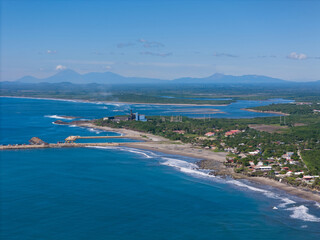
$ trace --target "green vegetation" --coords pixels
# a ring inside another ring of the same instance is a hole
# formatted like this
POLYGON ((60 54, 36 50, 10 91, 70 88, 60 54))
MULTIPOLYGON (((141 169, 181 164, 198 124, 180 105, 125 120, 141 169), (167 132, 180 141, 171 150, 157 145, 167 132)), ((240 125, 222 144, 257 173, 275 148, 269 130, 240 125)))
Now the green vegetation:
POLYGON ((39 83, 37 84, 13 82, 0 82, 0 96, 48 97, 54 98, 75 99, 99 101, 117 101, 146 103, 191 104, 227 104, 237 100, 264 100, 272 98, 282 98, 300 101, 320 102, 320 83, 310 84, 298 84, 293 83, 273 85, 269 84, 216 84, 212 83, 202 84, 181 84, 174 83, 152 84, 131 84, 121 85, 99 84, 73 84, 68 82, 56 83, 39 83), (222 98, 222 100, 209 100, 207 99, 222 98), (232 100, 223 100, 223 98, 232 98, 232 100), (162 96, 167 96, 168 98, 162 96))
POLYGON ((283 98, 297 101, 297 104, 275 104, 252 108, 261 111, 272 111, 285 113, 290 115, 288 116, 247 119, 218 119, 204 120, 184 118, 180 121, 173 121, 168 117, 148 117, 148 122, 124 121, 119 122, 96 120, 97 125, 119 128, 126 128, 162 136, 178 142, 192 144, 196 147, 210 149, 214 151, 227 151, 233 153, 228 158, 227 165, 234 168, 238 172, 252 176, 264 176, 276 179, 280 178, 284 181, 294 185, 310 186, 320 189, 320 182, 319 178, 307 180, 301 178, 306 175, 319 175, 320 169, 320 113, 313 110, 320 110, 320 84, 303 84, 285 83, 277 85, 263 84, 189 84, 129 85, 76 84, 66 83, 52 84, 48 83, 30 84, 4 82, 0 84, 0 96, 14 96, 74 99, 97 101, 105 101, 174 104, 228 104, 237 100, 263 100, 273 98, 283 98), (235 134, 225 134, 231 130, 240 130, 235 134), (204 135, 208 132, 215 132, 214 136, 210 137, 204 135), (266 167, 266 171, 258 170, 257 166, 266 167), (219 98, 222 100, 209 100, 213 98, 219 98))
POLYGON ((96 120, 95 124, 102 126, 107 126, 115 128, 125 128, 157 135, 162 136, 171 140, 194 145, 195 147, 211 149, 214 151, 225 151, 229 152, 226 165, 234 167, 236 172, 242 173, 252 176, 263 176, 276 179, 280 179, 292 185, 300 185, 320 189, 320 181, 316 179, 309 181, 302 179, 303 176, 320 174, 320 114, 307 111, 308 107, 303 107, 291 104, 284 107, 275 105, 267 111, 274 111, 281 109, 284 111, 290 111, 292 115, 286 117, 286 122, 282 121, 281 125, 285 125, 285 130, 280 132, 269 132, 254 129, 250 126, 259 124, 263 124, 267 126, 279 126, 279 121, 280 117, 256 118, 252 119, 210 119, 202 120, 183 117, 181 121, 171 117, 167 117, 149 116, 147 122, 127 121, 114 122, 109 120, 103 121, 102 119, 96 120), (267 171, 257 170, 256 166, 267 167, 271 167, 267 171), (214 136, 208 137, 205 134, 209 132, 214 132, 214 136), (239 130, 229 135, 227 133, 231 130, 239 130), (293 110, 296 106, 297 110, 293 110))
POLYGON ((316 175, 320 173, 320 147, 316 148, 318 149, 306 150, 302 151, 302 155, 303 159, 311 173, 316 175))
POLYGON ((166 98, 159 96, 152 96, 148 95, 136 94, 124 93, 126 94, 117 94, 113 95, 108 98, 104 99, 106 100, 119 99, 120 102, 126 102, 147 103, 151 103, 172 104, 199 104, 197 105, 206 104, 214 105, 218 104, 220 105, 225 104, 229 104, 235 101, 231 100, 202 100, 204 99, 199 100, 183 98, 166 98))
POLYGON ((253 109, 261 111, 273 111, 296 115, 309 115, 314 113, 313 110, 320 110, 320 104, 317 104, 316 102, 314 103, 300 105, 294 104, 272 104, 267 106, 263 106, 251 108, 253 109))

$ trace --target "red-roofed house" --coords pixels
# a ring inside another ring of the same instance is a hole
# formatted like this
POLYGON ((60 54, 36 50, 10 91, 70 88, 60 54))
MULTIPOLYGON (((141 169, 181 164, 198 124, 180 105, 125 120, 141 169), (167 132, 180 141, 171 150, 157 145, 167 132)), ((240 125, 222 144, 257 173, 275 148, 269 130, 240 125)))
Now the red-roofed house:
POLYGON ((225 136, 229 136, 234 135, 240 132, 240 130, 231 130, 227 132, 226 131, 225 136))
POLYGON ((213 132, 207 132, 205 135, 205 136, 210 137, 215 135, 215 133, 213 132))

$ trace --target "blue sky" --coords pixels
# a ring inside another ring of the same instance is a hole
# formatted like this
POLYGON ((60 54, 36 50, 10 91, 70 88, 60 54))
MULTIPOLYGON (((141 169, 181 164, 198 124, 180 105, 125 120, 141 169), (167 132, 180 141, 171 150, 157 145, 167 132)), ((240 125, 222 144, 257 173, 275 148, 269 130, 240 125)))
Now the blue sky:
POLYGON ((135 76, 171 79, 187 76, 196 77, 208 76, 218 72, 233 75, 256 74, 301 81, 320 80, 320 1, 296 0, 253 0, 249 1, 207 0, 163 0, 159 1, 127 0, 108 1, 96 0, 37 0, 1 0, 1 80, 13 80, 26 75, 32 75, 38 77, 46 77, 68 68, 81 73, 111 71, 126 76, 135 76))

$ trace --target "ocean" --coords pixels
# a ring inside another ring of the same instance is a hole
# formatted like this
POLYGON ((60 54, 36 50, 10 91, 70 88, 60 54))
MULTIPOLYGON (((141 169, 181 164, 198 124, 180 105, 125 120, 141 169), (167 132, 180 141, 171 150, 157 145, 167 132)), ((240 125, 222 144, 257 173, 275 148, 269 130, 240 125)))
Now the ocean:
MULTIPOLYGON (((217 177, 198 169, 196 164, 197 159, 123 147, 92 147, 72 149, 43 149, 4 151, 0 152, 0 239, 159 239, 318 239, 320 235, 320 207, 318 203, 301 199, 274 188, 251 183, 247 181, 217 177)), ((70 135, 116 135, 118 134, 87 128, 56 125, 52 121, 68 116, 76 116, 80 119, 90 119, 122 113, 126 113, 131 109, 145 115, 177 115, 177 108, 180 115, 195 117, 189 106, 142 105, 94 103, 14 98, 1 98, 1 144, 27 143, 31 137, 37 136, 48 142, 58 142, 70 135)), ((263 105, 285 100, 278 99, 267 101, 240 101, 231 106, 219 107, 225 117, 247 117, 266 116, 264 114, 242 111, 243 107, 263 105)), ((118 139, 118 141, 133 141, 126 139, 118 139)))

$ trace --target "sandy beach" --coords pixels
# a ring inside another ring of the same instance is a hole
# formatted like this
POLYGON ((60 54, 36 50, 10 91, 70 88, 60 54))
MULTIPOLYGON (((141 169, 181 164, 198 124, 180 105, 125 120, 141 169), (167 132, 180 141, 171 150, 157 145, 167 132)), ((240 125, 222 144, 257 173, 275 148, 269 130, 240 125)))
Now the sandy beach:
POLYGON ((242 108, 241 110, 247 111, 251 112, 264 113, 276 114, 284 116, 289 116, 290 114, 280 112, 272 111, 264 111, 252 109, 248 109, 242 108))
POLYGON ((97 126, 91 123, 80 123, 79 126, 101 129, 101 130, 115 132, 119 133, 129 138, 132 137, 140 140, 144 142, 123 143, 119 145, 135 148, 159 152, 176 155, 180 155, 199 159, 199 164, 200 168, 213 170, 216 175, 227 175, 237 179, 246 179, 253 182, 264 185, 268 185, 283 190, 288 193, 308 200, 315 201, 320 203, 320 192, 313 192, 309 190, 291 186, 265 177, 250 177, 240 174, 234 172, 232 168, 227 168, 223 163, 225 162, 227 153, 225 152, 215 152, 211 150, 194 147, 190 144, 185 144, 178 142, 171 141, 165 138, 146 133, 125 129, 116 129, 108 127, 103 127, 97 126))

